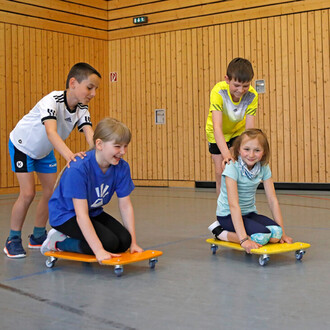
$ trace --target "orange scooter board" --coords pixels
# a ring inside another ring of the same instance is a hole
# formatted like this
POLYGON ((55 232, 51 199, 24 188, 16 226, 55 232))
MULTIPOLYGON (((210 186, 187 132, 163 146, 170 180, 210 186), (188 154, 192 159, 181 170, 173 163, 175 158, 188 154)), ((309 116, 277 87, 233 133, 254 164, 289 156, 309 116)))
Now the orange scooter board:
MULTIPOLYGON (((304 254, 305 254, 305 250, 309 248, 311 244, 300 242, 295 242, 291 244, 285 243, 273 243, 267 244, 257 249, 252 249, 250 254, 255 254, 260 255, 259 259, 259 263, 262 267, 266 265, 270 259, 269 255, 276 254, 284 253, 293 251, 295 252, 295 256, 297 260, 301 260, 304 254)), ((246 250, 239 245, 241 244, 224 241, 219 240, 212 238, 206 240, 207 243, 211 244, 211 249, 213 254, 215 254, 219 245, 224 247, 229 248, 240 251, 244 251, 246 250)))
MULTIPOLYGON (((117 276, 121 276, 123 272, 123 265, 129 264, 145 260, 149 260, 149 268, 153 269, 158 261, 158 257, 164 253, 162 251, 152 250, 147 250, 142 252, 136 253, 124 252, 126 253, 121 253, 119 257, 114 257, 110 259, 101 261, 101 264, 106 265, 114 266, 114 271, 117 276)), ((54 251, 49 251, 44 253, 46 257, 47 255, 46 266, 51 269, 55 264, 58 259, 62 259, 76 261, 91 263, 95 263, 98 262, 94 255, 90 255, 70 252, 54 251)))

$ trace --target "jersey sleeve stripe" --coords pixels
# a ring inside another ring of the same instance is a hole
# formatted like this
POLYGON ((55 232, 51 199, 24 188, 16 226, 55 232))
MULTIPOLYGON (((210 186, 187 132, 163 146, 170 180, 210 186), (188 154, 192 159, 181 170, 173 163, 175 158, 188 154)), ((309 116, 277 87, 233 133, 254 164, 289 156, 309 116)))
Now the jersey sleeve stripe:
POLYGON ((81 133, 83 126, 88 125, 92 126, 92 123, 88 122, 86 122, 82 123, 79 127, 78 125, 78 129, 81 133))
POLYGON ((56 116, 45 116, 47 117, 43 117, 41 120, 41 121, 43 125, 44 121, 51 119, 56 120, 57 119, 56 116))
POLYGON ((248 115, 253 115, 253 117, 256 113, 256 110, 258 109, 253 108, 255 109, 250 109, 245 113, 248 115))
POLYGON ((214 110, 218 111, 222 111, 222 107, 221 109, 220 105, 216 104, 212 104, 212 106, 214 109, 214 110))

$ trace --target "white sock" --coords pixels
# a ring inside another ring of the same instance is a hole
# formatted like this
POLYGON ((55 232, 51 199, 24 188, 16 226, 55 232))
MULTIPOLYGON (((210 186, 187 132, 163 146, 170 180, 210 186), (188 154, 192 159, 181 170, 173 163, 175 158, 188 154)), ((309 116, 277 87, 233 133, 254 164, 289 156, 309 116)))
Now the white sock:
POLYGON ((218 239, 219 239, 223 241, 228 241, 228 231, 224 230, 218 235, 218 239))

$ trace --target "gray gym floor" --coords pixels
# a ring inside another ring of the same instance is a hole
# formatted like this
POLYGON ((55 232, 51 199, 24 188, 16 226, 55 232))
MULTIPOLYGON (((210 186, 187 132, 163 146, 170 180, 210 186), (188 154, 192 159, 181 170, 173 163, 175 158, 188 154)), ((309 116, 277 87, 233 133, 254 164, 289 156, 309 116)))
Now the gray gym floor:
MULTIPOLYGON (((154 270, 149 269, 147 261, 125 266, 123 276, 117 278, 112 267, 58 260, 54 268, 48 269, 45 265, 45 257, 38 251, 29 250, 27 258, 11 261, 2 252, 0 268, 0 293, 1 329, 158 329, 283 329, 330 329, 329 259, 330 233, 330 192, 286 191, 277 191, 287 231, 295 240, 309 242, 311 247, 301 261, 296 260, 293 252, 272 256, 267 266, 263 267, 259 265, 257 256, 222 248, 213 256, 205 239, 210 237, 207 227, 215 218, 216 199, 214 189, 148 188, 139 187, 132 193, 132 200, 135 211, 138 243, 146 249, 157 249, 164 252, 154 270)), ((3 246, 8 234, 10 211, 17 195, 0 196, 0 239, 3 246)), ((32 231, 36 201, 30 209, 23 231, 24 246, 27 246, 27 237, 32 231)), ((271 215, 263 191, 257 191, 257 206, 260 213, 271 215)), ((116 198, 105 209, 119 219, 116 198)))

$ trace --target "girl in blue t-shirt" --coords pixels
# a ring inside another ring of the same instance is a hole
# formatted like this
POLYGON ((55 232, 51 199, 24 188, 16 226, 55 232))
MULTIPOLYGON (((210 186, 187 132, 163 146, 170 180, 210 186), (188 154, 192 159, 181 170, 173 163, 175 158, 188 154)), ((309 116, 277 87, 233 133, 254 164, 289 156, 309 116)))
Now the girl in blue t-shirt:
POLYGON ((94 254, 99 262, 119 255, 115 253, 125 252, 129 248, 131 253, 144 251, 136 242, 134 212, 129 196, 134 188, 128 163, 122 159, 126 151, 131 138, 131 132, 123 123, 111 118, 105 118, 97 124, 93 137, 94 149, 87 152, 84 158, 71 163, 69 168, 65 169, 49 202, 49 222, 53 229, 49 231, 47 238, 40 249, 43 254, 47 251, 57 250, 90 254, 94 254), (103 210, 103 205, 108 204, 115 191, 118 198, 118 203, 124 226, 114 218, 103 210))
POLYGON ((235 162, 231 162, 226 165, 221 183, 221 191, 218 198, 217 213, 217 221, 209 226, 209 230, 219 239, 239 243, 249 254, 251 249, 257 248, 268 243, 285 242, 292 243, 293 239, 285 234, 282 215, 276 195, 270 169, 268 163, 270 155, 270 150, 266 135, 260 129, 248 129, 234 141, 233 152, 235 162), (255 197, 257 188, 262 180, 269 205, 274 219, 273 220, 263 215, 258 214, 255 204, 255 197))

